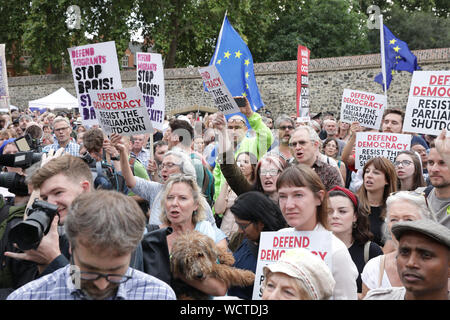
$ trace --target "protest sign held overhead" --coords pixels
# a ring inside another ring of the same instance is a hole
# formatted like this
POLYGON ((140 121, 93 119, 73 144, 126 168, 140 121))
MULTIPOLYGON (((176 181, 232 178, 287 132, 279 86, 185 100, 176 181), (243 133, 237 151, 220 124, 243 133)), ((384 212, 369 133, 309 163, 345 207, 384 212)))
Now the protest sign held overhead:
POLYGON ((100 127, 104 130, 106 134, 116 133, 124 135, 143 134, 152 132, 153 128, 149 117, 142 93, 138 87, 112 90, 91 90, 90 94, 92 99, 92 104, 96 114, 100 127))
POLYGON ((403 127, 404 132, 410 132, 434 135, 439 135, 443 128, 450 132, 450 71, 415 71, 412 78, 403 127))
POLYGON ((410 150, 411 140, 412 136, 408 134, 400 134, 376 132, 357 132, 355 144, 355 169, 362 169, 367 161, 376 157, 384 157, 388 159, 393 163, 398 153, 402 151, 410 150))
POLYGON ((99 43, 70 48, 68 49, 71 62, 72 70, 83 124, 88 126, 98 124, 92 102, 92 98, 90 95, 90 90, 105 90, 118 89, 122 88, 121 79, 116 50, 114 40, 109 42, 99 43))
POLYGON ((310 50, 304 46, 298 45, 297 64, 297 100, 296 98, 297 106, 297 114, 298 120, 302 122, 306 122, 310 120, 309 99, 309 81, 308 77, 310 54, 310 50))
POLYGON ((348 89, 344 89, 341 106, 341 121, 346 123, 359 122, 360 125, 367 128, 378 129, 380 128, 382 118, 386 102, 386 96, 372 93, 353 90, 348 89))
POLYGON ((198 69, 202 77, 204 83, 211 95, 218 110, 226 115, 235 113, 240 112, 240 110, 227 87, 224 82, 215 65, 213 65, 198 69))
POLYGON ((8 85, 7 70, 6 66, 5 49, 5 44, 0 44, 0 108, 7 108, 8 106, 9 92, 8 85))
POLYGON ((151 53, 147 53, 137 52, 137 84, 141 91, 149 114, 150 119, 154 128, 161 130, 163 130, 163 126, 165 110, 165 98, 164 75, 161 54, 151 53))
POLYGON ((264 280, 263 268, 278 261, 283 254, 288 250, 295 248, 305 248, 322 259, 331 270, 332 264, 332 256, 331 252, 332 248, 332 240, 330 231, 301 231, 285 232, 261 232, 258 256, 252 300, 261 300, 262 294, 261 286, 264 280))

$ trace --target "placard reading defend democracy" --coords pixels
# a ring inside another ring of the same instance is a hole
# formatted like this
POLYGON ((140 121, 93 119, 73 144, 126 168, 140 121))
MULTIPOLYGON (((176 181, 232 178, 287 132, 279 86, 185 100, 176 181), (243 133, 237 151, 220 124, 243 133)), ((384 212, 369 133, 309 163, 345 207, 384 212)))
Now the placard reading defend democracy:
POLYGON ((93 107, 95 111, 99 124, 106 134, 116 133, 124 135, 143 134, 152 132, 153 129, 142 94, 138 87, 103 91, 94 90, 90 91, 93 107))
POLYGON ((165 96, 164 77, 164 73, 161 54, 153 53, 147 53, 137 52, 137 84, 142 92, 147 109, 154 128, 161 130, 163 130, 163 126, 165 109, 165 96))
POLYGON ((362 169, 368 160, 375 157, 384 157, 388 159, 392 162, 394 162, 397 155, 400 151, 410 150, 411 140, 412 136, 408 134, 380 133, 382 132, 357 132, 355 144, 355 169, 362 169))
POLYGON ((434 135, 439 135, 443 128, 450 132, 450 71, 414 71, 411 83, 403 127, 403 131, 434 135))
POLYGON ((199 68, 199 71, 202 77, 202 79, 208 90, 211 94, 213 98, 215 104, 219 111, 220 111, 226 115, 235 113, 240 112, 240 110, 233 98, 231 94, 217 69, 215 65, 212 65, 204 68, 199 68))
POLYGON ((68 48, 76 90, 80 108, 80 113, 82 117, 82 121, 83 125, 91 125, 98 124, 95 111, 92 104, 92 99, 90 95, 90 90, 105 90, 118 89, 122 88, 121 79, 116 50, 114 40, 109 42, 99 43, 70 48, 68 48))
POLYGON ((332 240, 330 231, 284 231, 280 232, 261 232, 257 265, 255 275, 255 280, 252 300, 261 300, 262 295, 261 286, 264 280, 263 267, 276 262, 287 250, 295 248, 304 248, 309 250, 323 259, 326 264, 331 270, 332 264, 332 257, 331 252, 332 246, 331 242, 332 240))
POLYGON ((361 126, 378 130, 380 127, 383 114, 386 103, 386 97, 382 95, 354 90, 344 89, 341 106, 341 121, 347 123, 358 122, 361 126))

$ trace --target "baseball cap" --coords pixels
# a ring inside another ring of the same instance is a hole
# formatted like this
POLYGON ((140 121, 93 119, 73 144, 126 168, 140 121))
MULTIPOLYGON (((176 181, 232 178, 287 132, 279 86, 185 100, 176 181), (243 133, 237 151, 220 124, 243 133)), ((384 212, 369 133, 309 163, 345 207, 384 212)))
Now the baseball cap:
POLYGON ((298 279, 302 282, 304 287, 312 299, 317 300, 322 300, 330 298, 333 293, 335 281, 330 270, 323 260, 308 250, 303 248, 294 248, 296 249, 287 250, 278 261, 263 268, 264 276, 267 277, 268 271, 275 273, 276 272, 284 273, 291 277, 298 279))
POLYGON ((450 230, 446 227, 439 223, 429 219, 421 219, 413 221, 399 222, 393 225, 391 230, 395 237, 399 240, 405 232, 412 231, 424 234, 425 235, 446 246, 450 250, 450 230))

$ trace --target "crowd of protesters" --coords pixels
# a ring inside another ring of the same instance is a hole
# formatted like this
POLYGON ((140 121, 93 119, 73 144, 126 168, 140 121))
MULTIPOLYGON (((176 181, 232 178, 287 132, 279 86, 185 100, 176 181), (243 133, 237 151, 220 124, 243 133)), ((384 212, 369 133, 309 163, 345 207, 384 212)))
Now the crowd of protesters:
MULTIPOLYGON (((219 248, 233 252, 234 267, 256 272, 261 231, 331 231, 331 268, 307 250, 300 249, 287 253, 278 261, 264 268, 262 299, 343 299, 448 299, 450 255, 450 140, 443 131, 439 137, 412 134, 411 150, 400 152, 394 162, 382 157, 371 158, 360 170, 355 169, 355 141, 357 132, 370 131, 356 123, 341 122, 330 112, 312 114, 309 122, 299 122, 296 115, 280 114, 273 118, 270 110, 253 112, 248 102, 239 114, 226 118, 222 113, 175 115, 165 120, 164 130, 129 136, 105 135, 99 126, 85 127, 79 114, 45 112, 17 111, 0 116, 0 156, 20 152, 16 139, 25 136, 34 144, 33 151, 44 153, 41 161, 26 168, 3 166, 3 171, 24 175, 29 190, 2 183, 1 220, 0 294, 3 299, 176 299, 172 286, 175 280, 170 267, 171 249, 183 233, 197 231, 211 238, 219 248), (37 190, 42 200, 58 206, 58 214, 37 248, 23 251, 8 238, 8 232, 24 219, 25 209, 37 190), (78 285, 73 274, 79 274, 78 285)), ((190 280, 182 276, 181 281, 211 297, 223 296, 251 300, 254 286, 229 287, 220 279, 209 277, 190 280)), ((404 114, 400 109, 386 109, 380 131, 401 134, 404 114)))

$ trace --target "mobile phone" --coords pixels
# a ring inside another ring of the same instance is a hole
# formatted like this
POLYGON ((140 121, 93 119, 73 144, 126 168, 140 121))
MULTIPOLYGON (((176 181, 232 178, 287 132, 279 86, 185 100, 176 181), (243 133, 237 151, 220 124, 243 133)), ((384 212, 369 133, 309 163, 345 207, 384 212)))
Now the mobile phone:
POLYGON ((246 107, 247 101, 245 97, 234 97, 235 103, 236 101, 237 106, 241 108, 246 107))

